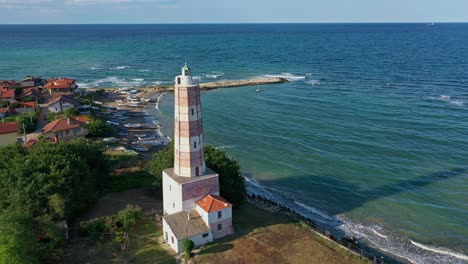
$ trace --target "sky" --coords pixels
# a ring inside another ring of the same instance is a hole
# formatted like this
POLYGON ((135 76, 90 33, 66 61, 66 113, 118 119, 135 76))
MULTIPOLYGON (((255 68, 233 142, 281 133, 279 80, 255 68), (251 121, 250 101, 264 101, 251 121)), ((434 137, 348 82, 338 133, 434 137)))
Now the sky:
POLYGON ((468 22, 468 0, 229 0, 80 0, 0 0, 0 24, 86 24, 117 23, 121 24, 136 23, 339 23, 348 22, 352 23, 365 22, 468 22))

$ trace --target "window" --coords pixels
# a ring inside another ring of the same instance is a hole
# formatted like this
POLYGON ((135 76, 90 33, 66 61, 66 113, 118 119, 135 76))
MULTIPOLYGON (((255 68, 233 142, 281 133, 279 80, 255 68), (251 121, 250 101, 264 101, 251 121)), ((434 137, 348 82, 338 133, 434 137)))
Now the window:
POLYGON ((205 233, 201 236, 204 238, 208 237, 209 234, 207 233, 205 233))
POLYGON ((222 211, 218 211, 218 219, 222 218, 222 211))
POLYGON ((222 223, 218 224, 218 231, 222 230, 222 224, 220 224, 222 223))
POLYGON ((195 148, 197 148, 197 142, 195 140, 193 146, 195 148))
POLYGON ((171 192, 171 186, 170 184, 169 189, 171 192))
POLYGON ((175 208, 175 203, 173 201, 173 208, 175 208))
POLYGON ((175 237, 171 236, 171 243, 174 244, 174 238, 175 237))
POLYGON ((192 107, 191 112, 192 117, 194 114, 194 109, 192 107))
POLYGON ((168 238, 168 234, 169 233, 165 232, 165 239, 167 242, 168 238))
POLYGON ((177 84, 181 84, 181 78, 179 76, 177 79, 177 84))

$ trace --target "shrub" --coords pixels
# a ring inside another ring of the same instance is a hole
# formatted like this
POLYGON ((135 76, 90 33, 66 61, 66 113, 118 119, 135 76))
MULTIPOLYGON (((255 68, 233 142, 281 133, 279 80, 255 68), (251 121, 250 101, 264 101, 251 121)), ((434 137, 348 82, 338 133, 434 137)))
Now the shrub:
POLYGON ((182 244, 182 247, 185 253, 187 259, 191 257, 192 250, 194 249, 195 245, 193 241, 188 239, 185 239, 182 244))
POLYGON ((128 231, 132 229, 135 225, 137 221, 143 218, 143 213, 141 208, 137 206, 132 206, 128 205, 126 209, 119 211, 117 215, 117 222, 121 224, 121 229, 124 231, 128 231))
POLYGON ((102 237, 102 233, 106 231, 106 224, 103 218, 95 218, 93 219, 89 219, 91 220, 81 222, 79 225, 78 231, 81 236, 87 236, 97 241, 98 240, 102 237))

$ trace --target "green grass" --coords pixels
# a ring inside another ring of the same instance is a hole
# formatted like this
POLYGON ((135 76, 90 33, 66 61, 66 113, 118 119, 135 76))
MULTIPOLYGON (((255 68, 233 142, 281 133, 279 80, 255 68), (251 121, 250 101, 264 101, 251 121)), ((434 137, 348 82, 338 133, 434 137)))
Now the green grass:
POLYGON ((120 192, 131 189, 140 188, 144 187, 145 188, 152 188, 153 176, 145 171, 138 171, 136 172, 119 174, 115 174, 110 176, 107 183, 106 182, 104 193, 120 192))
POLYGON ((136 263, 134 264, 152 263, 171 264, 176 263, 174 257, 168 254, 157 241, 157 237, 162 234, 162 228, 149 220, 143 220, 138 222, 136 226, 129 234, 129 239, 130 243, 128 251, 122 252, 113 242, 108 239, 98 244, 89 240, 73 245, 69 251, 69 255, 65 258, 64 263, 93 263, 97 264, 118 263, 136 263))

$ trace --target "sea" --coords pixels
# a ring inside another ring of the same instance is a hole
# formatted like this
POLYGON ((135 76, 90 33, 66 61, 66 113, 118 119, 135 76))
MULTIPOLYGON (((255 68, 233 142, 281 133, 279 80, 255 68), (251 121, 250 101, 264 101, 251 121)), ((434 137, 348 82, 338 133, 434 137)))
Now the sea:
MULTIPOLYGON (((358 238, 369 246, 412 263, 468 263, 468 24, 439 24, 414 23, 410 24, 187 24, 117 25, 0 25, 0 79, 20 79, 28 75, 75 78, 81 88, 111 87, 140 87, 172 83, 186 61, 191 66, 194 77, 204 82, 274 76, 287 78, 289 83, 213 90, 202 93, 204 130, 206 142, 222 149, 239 162, 250 193, 256 193, 277 201, 312 219, 325 228, 358 238)), ((159 96, 158 104, 149 106, 148 111, 162 126, 164 133, 173 136, 173 94, 167 93, 159 96)))

